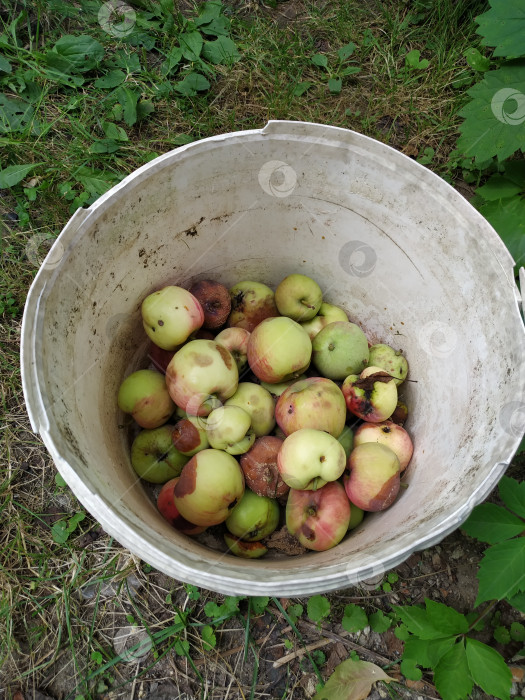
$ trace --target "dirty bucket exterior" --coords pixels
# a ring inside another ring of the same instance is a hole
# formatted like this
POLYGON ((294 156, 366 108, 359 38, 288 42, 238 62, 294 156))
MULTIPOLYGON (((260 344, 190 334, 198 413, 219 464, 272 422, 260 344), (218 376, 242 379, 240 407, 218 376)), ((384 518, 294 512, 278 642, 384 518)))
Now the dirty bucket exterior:
POLYGON ((449 185, 422 166, 385 145, 348 130, 323 125, 284 121, 270 123, 263 129, 216 136, 169 152, 139 169, 85 210, 77 210, 54 244, 30 290, 23 319, 22 366, 25 397, 33 429, 40 434, 60 472, 81 502, 113 537, 139 557, 172 577, 227 594, 306 595, 346 587, 397 565, 416 550, 430 546, 458 527, 501 477, 521 441, 525 397, 523 361, 525 343, 512 257, 490 225, 449 185), (408 486, 388 511, 371 515, 335 549, 303 556, 247 561, 214 551, 173 530, 160 515, 130 466, 128 436, 115 403, 120 382, 133 370, 146 366, 147 342, 141 330, 140 303, 147 294, 169 282, 185 286, 206 276, 230 285, 247 278, 275 285, 290 272, 305 273, 320 282, 326 301, 340 305, 364 329, 371 343, 384 342, 404 350, 411 368, 403 395, 411 410, 407 427, 415 442, 415 453, 406 477, 408 486))

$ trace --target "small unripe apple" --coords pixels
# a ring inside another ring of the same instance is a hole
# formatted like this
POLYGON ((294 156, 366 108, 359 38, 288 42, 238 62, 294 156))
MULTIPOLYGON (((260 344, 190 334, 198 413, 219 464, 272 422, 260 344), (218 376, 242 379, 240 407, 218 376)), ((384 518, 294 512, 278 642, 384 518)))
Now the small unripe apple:
POLYGON ((215 329, 220 327, 225 324, 229 316, 231 308, 231 303, 229 291, 224 285, 216 281, 210 280, 202 280, 193 284, 189 290, 199 302, 203 310, 204 316, 203 327, 207 329, 215 329))
POLYGON ((336 322, 347 322, 349 320, 345 311, 339 307, 323 302, 316 316, 314 316, 311 320, 301 323, 302 327, 306 330, 309 336, 312 341, 319 332, 325 327, 331 323, 336 322))
POLYGON ((404 428, 391 421, 387 421, 380 423, 363 423, 356 431, 354 441, 355 446, 368 442, 376 442, 387 446, 396 454, 399 460, 401 471, 405 470, 409 463, 413 453, 413 444, 409 434, 404 428))
POLYGON ((255 439, 255 435, 251 427, 251 419, 249 414, 243 409, 237 406, 231 405, 225 405, 215 409, 209 414, 206 425, 206 431, 211 448, 219 450, 223 450, 233 455, 242 454, 250 449, 255 439))
POLYGON ((408 363, 401 351, 397 351, 393 348, 385 344, 377 344, 370 347, 369 364, 383 369, 393 376, 396 384, 399 385, 405 380, 408 373, 408 363))
POLYGON ((191 416, 187 416, 176 423, 173 429, 172 436, 172 440, 174 445, 181 453, 190 457, 200 451, 209 447, 209 443, 206 431, 206 422, 204 418, 191 416))
POLYGON ((389 419, 396 407, 398 399, 396 386, 392 377, 386 372, 378 368, 369 367, 364 370, 360 377, 349 375, 343 383, 342 390, 348 410, 353 414, 368 422, 379 423, 389 419))
POLYGON ((316 315, 320 308, 322 303, 322 291, 318 284, 311 278, 302 274, 295 273, 288 276, 277 286, 275 293, 275 302, 278 310, 281 315, 289 317, 298 322, 303 322, 311 319, 316 315))
POLYGON ((339 387, 331 380, 321 377, 312 377, 299 380, 289 386, 280 396, 275 407, 275 417, 279 425, 286 435, 302 428, 310 428, 325 431, 338 438, 344 429, 347 413, 345 399, 339 387))
POLYGON ((283 443, 282 439, 272 436, 265 436, 255 440, 251 449, 240 457, 240 464, 245 477, 246 484, 252 491, 261 496, 266 496, 272 498, 277 498, 287 494, 290 487, 282 480, 277 463, 277 455, 283 443))
POLYGON ((342 485, 334 480, 316 491, 290 490, 286 507, 286 524, 290 534, 294 535, 304 547, 316 551, 324 551, 333 547, 341 541, 346 534, 351 517, 349 500, 342 485))
POLYGON ((369 357, 368 342, 364 333, 356 324, 348 322, 334 322, 327 325, 317 334, 312 342, 313 351, 312 358, 313 363, 324 377, 334 380, 344 380, 348 375, 360 373, 366 367, 369 357))
POLYGON ((193 332, 202 326, 204 319, 203 309, 197 299, 189 292, 181 287, 175 286, 167 286, 162 289, 147 296, 142 303, 141 310, 145 332, 156 345, 165 350, 174 350, 180 345, 184 343, 193 332))
POLYGON ((158 483, 162 484, 172 478, 179 476, 188 459, 188 457, 179 452, 173 444, 171 436, 173 429, 173 425, 164 425, 155 429, 141 431, 133 441, 131 449, 131 463, 138 476, 151 483, 158 483))
POLYGON ((348 531, 354 529, 363 521, 364 515, 364 511, 353 503, 350 501, 350 509, 351 513, 348 527, 348 531))
POLYGON ((287 317, 266 318, 252 331, 248 346, 248 359, 251 370, 262 381, 270 383, 278 383, 298 376, 309 366, 312 348, 312 344, 306 332, 298 323, 287 317))
POLYGON ((186 464, 181 473, 180 478, 174 489, 174 501, 179 513, 187 520, 195 524, 207 527, 224 522, 233 508, 243 495, 244 491, 244 479, 242 471, 238 463, 233 456, 223 451, 214 449, 207 449, 199 452, 186 464))
POLYGON ((346 457, 344 449, 337 439, 323 431, 305 428, 295 431, 285 439, 278 454, 278 465, 282 478, 292 489, 307 490, 315 490, 320 488, 330 481, 335 481, 343 474, 346 464, 346 457))
POLYGON ((262 283, 250 281, 241 281, 235 285, 230 289, 231 305, 231 312, 228 321, 229 326, 233 326, 243 328, 250 332, 263 320, 270 317, 275 317, 279 315, 274 298, 274 293, 272 289, 262 283))
POLYGON ((228 533, 224 533, 224 540, 230 552, 236 556, 248 559, 255 559, 263 556, 267 553, 268 548, 258 541, 254 542, 246 542, 233 536, 228 533))
POLYGON ((244 495, 231 512, 225 523, 230 533, 243 540, 250 542, 260 540, 269 535, 276 529, 279 521, 279 506, 276 500, 266 497, 257 495, 248 489, 245 489, 244 495))
POLYGON ((239 327, 230 327, 223 330, 215 337, 215 341, 228 349, 234 358, 238 368, 239 376, 245 370, 248 365, 247 351, 250 335, 249 331, 239 327))
POLYGON ((260 385, 268 391, 275 398, 279 398, 286 389, 297 381, 308 378, 303 374, 298 377, 293 379, 282 382, 271 384, 267 382, 260 382, 260 385))
POLYGON ((249 415, 251 419, 251 428, 257 437, 261 437, 270 433, 273 429, 275 425, 275 405, 274 400, 269 392, 259 384, 248 382, 240 382, 234 395, 227 400, 225 406, 232 405, 238 406, 246 411, 249 415))
POLYGON ((162 426, 168 420, 175 410, 175 405, 167 389, 164 375, 154 370, 145 369, 134 372, 123 381, 118 391, 118 406, 125 413, 129 413, 141 427, 151 429, 162 426))
POLYGON ((390 448, 378 443, 370 442, 358 445, 353 449, 348 462, 350 473, 344 479, 345 490, 351 502, 363 510, 375 512, 384 510, 392 504, 398 494, 400 486, 400 463, 394 452, 390 448))
POLYGON ((195 535, 200 534, 207 529, 202 526, 197 526, 184 519, 180 514, 177 509, 174 502, 174 489, 180 477, 176 477, 165 483, 162 487, 157 498, 157 507, 159 511, 168 522, 174 527, 181 532, 188 535, 195 535))
POLYGON ((345 425, 345 426, 341 434, 339 435, 338 440, 344 448, 347 460, 352 450, 354 445, 354 434, 352 430, 349 426, 345 425))

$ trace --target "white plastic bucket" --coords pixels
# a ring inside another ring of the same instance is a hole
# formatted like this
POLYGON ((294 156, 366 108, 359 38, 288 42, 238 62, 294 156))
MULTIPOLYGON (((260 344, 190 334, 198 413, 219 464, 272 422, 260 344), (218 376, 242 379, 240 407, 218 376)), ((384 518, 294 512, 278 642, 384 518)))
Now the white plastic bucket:
POLYGON ((114 538, 151 565, 178 579, 228 594, 306 595, 351 585, 399 564, 414 551, 434 544, 458 526, 499 480, 522 439, 525 393, 523 362, 525 338, 511 256, 493 229, 454 189, 424 167, 391 148, 352 131, 316 124, 273 120, 263 129, 212 137, 169 152, 136 171, 86 209, 79 209, 58 237, 30 289, 24 316, 22 346, 23 385, 33 430, 40 434, 58 469, 81 502, 114 538), (166 283, 188 284, 200 277, 214 278, 228 285, 247 278, 275 285, 292 270, 310 275, 322 285, 326 300, 343 306, 373 342, 382 341, 403 349, 411 366, 404 396, 412 411, 407 426, 415 441, 415 453, 406 479, 409 485, 388 511, 368 516, 364 524, 332 550, 295 557, 249 561, 218 553, 173 530, 161 517, 130 466, 128 442, 116 404, 117 387, 128 373, 144 364, 147 343, 141 340, 140 302, 148 293, 166 283))

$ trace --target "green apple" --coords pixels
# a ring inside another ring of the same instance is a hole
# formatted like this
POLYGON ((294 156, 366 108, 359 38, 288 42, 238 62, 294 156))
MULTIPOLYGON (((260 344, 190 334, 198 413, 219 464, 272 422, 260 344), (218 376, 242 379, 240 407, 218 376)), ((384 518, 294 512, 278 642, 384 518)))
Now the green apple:
POLYGON ((236 459, 231 455, 221 450, 211 449, 205 449, 194 455, 184 467, 174 490, 174 500, 176 508, 182 517, 196 525, 201 525, 207 527, 224 522, 237 502, 241 499, 244 492, 244 477, 241 469, 236 459))
POLYGON ((131 449, 131 463, 139 477, 151 483, 163 484, 174 477, 178 477, 189 458, 178 451, 172 441, 173 425, 164 425, 155 429, 141 431, 133 441, 131 449))
POLYGON ((405 380, 408 373, 408 363, 401 350, 397 351, 393 348, 385 344, 377 344, 370 347, 369 364, 382 368, 394 377, 395 385, 399 385, 405 380))
POLYGON ((237 390, 233 396, 226 401, 225 406, 232 405, 238 406, 245 410, 251 417, 251 427, 256 437, 261 437, 269 434, 273 429, 275 425, 275 404, 271 394, 264 388, 261 385, 249 382, 241 382, 238 386, 237 390))
POLYGON ((270 317, 275 317, 279 315, 275 302, 273 290, 266 285, 258 282, 248 281, 241 281, 235 285, 230 289, 231 305, 231 312, 228 321, 228 325, 232 327, 239 327, 251 332, 263 320, 270 317))
POLYGON ((350 501, 350 519, 348 529, 349 530, 356 528, 362 521, 364 517, 364 511, 353 503, 350 501))
POLYGON ((248 345, 248 361, 251 369, 259 380, 270 383, 277 383, 297 377, 305 371, 310 363, 312 348, 312 344, 307 333, 298 323, 287 317, 281 317, 265 319, 252 331, 248 345))
POLYGON ((129 413, 141 427, 151 429, 161 426, 168 420, 175 410, 175 405, 168 392, 164 375, 154 370, 145 369, 134 372, 125 379, 120 386, 117 399, 119 408, 125 413, 129 413))
POLYGON ((283 481, 295 490, 317 490, 329 482, 337 480, 344 472, 347 460, 343 446, 330 434, 320 430, 305 428, 294 432, 285 439, 277 457, 277 462, 283 481))
POLYGON ((251 427, 251 417, 245 410, 235 405, 227 405, 214 409, 208 416, 206 427, 206 431, 211 448, 219 450, 223 450, 233 455, 243 454, 248 451, 255 441, 255 434, 251 427))
POLYGON ((279 521, 279 506, 276 500, 256 494, 248 489, 245 489, 244 495, 233 509, 225 522, 227 529, 235 536, 249 542, 260 540, 269 535, 276 529, 279 521))
POLYGON ((318 284, 311 278, 302 274, 295 273, 288 276, 278 285, 275 294, 275 302, 278 310, 281 315, 289 317, 296 321, 304 322, 313 318, 318 312, 322 303, 322 291, 318 284))
POLYGON ((190 334, 202 326, 204 319, 204 312, 199 302, 189 291, 177 286, 167 286, 162 289, 147 296, 142 303, 141 310, 144 329, 149 338, 159 347, 165 350, 174 350, 188 339, 190 334))
POLYGON ((333 322, 324 327, 315 337, 312 343, 313 350, 312 359, 314 364, 323 376, 333 380, 344 380, 348 375, 360 373, 367 365, 369 358, 368 342, 364 333, 356 324, 348 322, 333 322))
POLYGON ((339 435, 338 440, 344 448, 347 460, 352 450, 354 445, 354 435, 352 429, 348 426, 346 424, 341 434, 339 435))
POLYGON ((302 327, 306 330, 309 336, 312 341, 321 330, 332 322, 348 322, 348 316, 344 310, 334 305, 323 302, 316 316, 314 316, 311 320, 301 323, 302 327))

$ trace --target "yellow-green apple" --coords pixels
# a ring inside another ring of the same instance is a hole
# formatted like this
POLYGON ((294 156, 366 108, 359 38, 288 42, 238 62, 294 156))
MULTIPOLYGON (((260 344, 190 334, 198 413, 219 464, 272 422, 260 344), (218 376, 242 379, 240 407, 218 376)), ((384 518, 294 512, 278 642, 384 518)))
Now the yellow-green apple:
POLYGON ((289 386, 281 395, 277 401, 275 408, 275 417, 280 428, 288 435, 302 428, 312 428, 325 431, 338 438, 344 429, 347 413, 345 399, 340 388, 332 380, 321 377, 311 377, 297 381, 289 386))
POLYGON ((277 464, 277 455, 283 443, 283 439, 273 436, 265 436, 256 439, 251 449, 240 457, 240 466, 243 471, 246 484, 252 491, 260 496, 266 496, 272 498, 278 498, 287 494, 290 488, 282 479, 277 464))
POLYGON ((261 386, 270 392, 270 394, 275 398, 279 398, 286 389, 297 381, 302 379, 306 379, 306 375, 303 374, 298 377, 287 381, 273 384, 266 382, 261 382, 261 386))
POLYGON ((328 324, 317 334, 312 342, 313 349, 312 358, 313 363, 322 375, 333 380, 344 380, 348 375, 360 373, 367 365, 369 358, 369 351, 367 338, 359 326, 353 323, 340 321, 328 324))
POLYGON ((322 303, 322 291, 318 284, 314 280, 307 276, 302 274, 294 273, 283 279, 276 289, 275 294, 275 303, 280 314, 299 322, 304 322, 313 318, 318 312, 322 303))
POLYGON ((174 502, 174 488, 178 481, 179 477, 175 477, 163 485, 157 498, 157 507, 159 511, 168 522, 174 527, 181 532, 188 535, 196 535, 202 533, 206 528, 203 526, 197 526, 183 518, 178 511, 174 502))
POLYGON ((350 503, 343 487, 338 481, 332 481, 316 491, 291 489, 289 493, 286 508, 286 524, 290 533, 295 536, 304 547, 316 551, 324 551, 333 547, 343 539, 347 531, 351 515, 350 503))
POLYGON ((256 437, 261 437, 270 433, 273 429, 275 425, 275 404, 272 395, 264 388, 261 385, 249 382, 241 382, 238 386, 237 390, 233 396, 226 401, 225 405, 234 405, 242 408, 251 416, 251 427, 256 437))
POLYGON ((187 462, 189 458, 178 451, 173 444, 171 436, 173 429, 173 425, 164 425, 158 428, 142 430, 134 439, 131 449, 131 463, 136 473, 143 479, 151 483, 164 483, 170 479, 180 475, 183 467, 187 462))
POLYGON ((388 419, 394 411, 398 402, 397 388, 392 377, 386 372, 378 368, 371 367, 364 369, 360 376, 350 374, 343 383, 342 390, 348 410, 353 414, 365 421, 375 423, 379 423, 388 419))
POLYGON ((172 440, 174 445, 181 453, 190 457, 200 451, 209 447, 209 443, 206 431, 206 420, 201 417, 187 416, 176 423, 172 432, 172 440))
POLYGON ((228 319, 231 309, 231 301, 229 291, 224 285, 216 281, 210 280, 202 280, 195 283, 190 287, 189 292, 194 295, 199 302, 203 310, 204 315, 203 328, 210 329, 216 329, 224 325, 228 319))
POLYGON ((328 482, 337 480, 343 473, 346 466, 346 455, 343 447, 335 437, 323 431, 308 428, 304 428, 291 433, 284 441, 279 451, 277 459, 278 467, 282 478, 292 489, 307 490, 315 490, 320 488, 328 482))
POLYGON ((229 290, 231 299, 231 312, 228 321, 229 326, 244 328, 250 332, 263 320, 270 317, 275 317, 279 315, 275 302, 273 290, 266 285, 258 282, 250 281, 241 281, 235 285, 229 290))
POLYGON ((207 527, 224 522, 235 505, 241 498, 244 492, 244 479, 242 471, 236 459, 231 455, 223 451, 214 449, 205 449, 194 455, 184 467, 174 490, 174 502, 180 514, 187 520, 195 524, 207 527))
POLYGON ((259 541, 253 542, 246 542, 233 536, 228 533, 224 533, 224 539, 229 551, 236 556, 243 558, 250 559, 260 558, 265 555, 269 549, 259 541))
POLYGON ((211 448, 219 450, 223 450, 233 455, 242 454, 249 450, 255 440, 255 434, 251 428, 251 419, 249 414, 243 409, 237 406, 231 405, 225 405, 215 409, 209 414, 206 424, 206 431, 211 448))
POLYGON ((204 312, 198 300, 186 289, 176 286, 168 286, 147 296, 142 303, 141 310, 144 328, 147 335, 156 345, 165 350, 174 350, 188 339, 193 332, 202 326, 204 319, 204 312))
POLYGON ((129 413, 141 427, 149 429, 159 427, 168 421, 175 409, 175 405, 167 389, 164 375, 154 370, 145 369, 134 372, 125 379, 120 386, 117 399, 119 408, 125 413, 129 413))
POLYGON ((269 535, 275 530, 278 524, 280 515, 279 506, 276 500, 264 496, 260 496, 246 488, 241 499, 233 509, 225 522, 227 529, 235 536, 249 542, 260 540, 269 535))
POLYGON ((325 302, 323 302, 316 316, 314 316, 311 320, 301 323, 303 327, 307 332, 312 341, 319 332, 326 326, 333 322, 348 322, 349 320, 345 311, 339 307, 325 302))
POLYGON ((166 371, 166 383, 170 394, 175 403, 191 415, 206 416, 218 405, 234 394, 237 389, 238 381, 238 373, 237 366, 233 357, 227 349, 214 341, 200 339, 190 341, 184 345, 176 352, 166 371))
POLYGON ((395 499, 399 491, 400 485, 400 463, 395 453, 387 446, 374 442, 369 442, 355 446, 348 461, 349 475, 344 476, 344 486, 349 499, 355 505, 365 511, 381 511, 389 507, 395 499))
POLYGON ((230 327, 223 330, 215 336, 215 341, 225 347, 230 351, 236 362, 240 374, 245 370, 248 364, 247 353, 248 343, 250 336, 249 331, 239 327, 230 327))
POLYGON ((344 448, 347 460, 352 450, 354 445, 354 434, 352 430, 349 426, 345 425, 342 432, 338 437, 338 440, 344 448))
POLYGON ((277 383, 298 377, 310 364, 312 345, 308 333, 297 323, 286 316, 264 319, 252 332, 248 344, 248 361, 251 369, 259 380, 270 383, 277 383))
POLYGON ((348 526, 348 530, 355 529, 362 521, 364 517, 364 511, 353 503, 350 501, 350 510, 351 512, 350 517, 350 521, 348 526))
POLYGON ((385 344, 376 344, 370 347, 369 353, 369 364, 375 366, 382 368, 394 377, 396 385, 400 385, 405 380, 408 373, 408 363, 401 350, 397 351, 393 348, 385 344))
POLYGON ((402 426, 398 425, 391 421, 386 421, 379 423, 364 423, 355 431, 354 442, 355 446, 368 442, 376 442, 387 446, 396 454, 399 460, 401 472, 405 470, 409 463, 413 453, 413 444, 409 434, 402 426))

